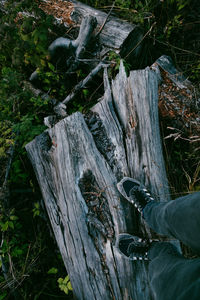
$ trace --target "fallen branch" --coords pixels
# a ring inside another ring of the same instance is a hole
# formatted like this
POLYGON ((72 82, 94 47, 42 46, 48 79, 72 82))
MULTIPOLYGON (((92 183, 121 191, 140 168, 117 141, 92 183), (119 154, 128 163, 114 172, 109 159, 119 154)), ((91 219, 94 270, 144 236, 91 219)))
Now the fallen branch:
POLYGON ((111 14, 115 4, 115 1, 114 1, 111 7, 109 12, 108 13, 103 23, 100 28, 95 37, 98 37, 102 31, 111 14))
POLYGON ((87 83, 91 81, 94 77, 101 69, 109 66, 109 64, 105 64, 104 62, 100 62, 88 75, 88 76, 81 81, 76 85, 71 93, 60 103, 54 107, 54 111, 56 114, 57 115, 63 117, 67 116, 66 109, 66 104, 67 104, 77 95, 79 91, 85 87, 87 83))
POLYGON ((55 60, 55 58, 59 58, 60 50, 61 52, 62 50, 65 55, 66 61, 66 66, 69 67, 68 73, 69 72, 71 72, 76 69, 79 63, 79 58, 82 58, 88 44, 92 36, 92 33, 97 24, 96 18, 92 16, 85 16, 87 17, 83 18, 81 24, 78 37, 74 40, 69 40, 71 39, 61 37, 56 39, 49 47, 48 49, 50 54, 51 59, 55 60))
MULTIPOLYGON (((64 24, 68 28, 72 26, 72 24, 80 25, 83 18, 88 15, 96 17, 97 23, 97 34, 99 38, 100 52, 101 50, 106 51, 105 49, 110 49, 119 51, 123 50, 123 53, 127 54, 128 52, 126 51, 127 45, 131 44, 132 49, 142 38, 142 31, 140 27, 134 24, 129 24, 129 23, 104 12, 91 7, 85 4, 75 0, 68 1, 52 0, 50 1, 46 0, 42 0, 40 6, 40 8, 44 10, 47 13, 52 15, 56 18, 59 18, 64 24)), ((140 52, 140 46, 134 52, 135 57, 139 57, 138 56, 140 52)))
POLYGON ((80 90, 84 88, 88 82, 92 80, 95 75, 104 67, 106 67, 109 65, 107 64, 102 63, 104 62, 100 62, 88 75, 88 76, 81 81, 75 86, 73 90, 62 102, 64 104, 66 104, 74 98, 80 90))
MULTIPOLYGON (((67 38, 61 37, 58 38, 52 42, 48 49, 50 55, 50 59, 56 64, 60 64, 63 68, 63 59, 60 58, 64 56, 64 63, 66 67, 67 73, 71 73, 77 69, 80 63, 79 59, 84 58, 84 54, 92 36, 92 33, 97 24, 96 18, 89 15, 82 19, 82 20, 79 32, 77 39, 73 40, 67 38)), ((31 75, 29 79, 32 83, 37 85, 37 81, 39 81, 39 77, 36 69, 31 75)))
MULTIPOLYGON (((41 99, 46 100, 51 104, 54 106, 56 105, 57 101, 55 98, 51 98, 48 94, 43 91, 39 89, 34 87, 30 82, 26 81, 22 82, 24 83, 24 87, 28 89, 32 92, 35 97, 41 97, 41 99)), ((30 75, 32 76, 35 72, 30 75)))

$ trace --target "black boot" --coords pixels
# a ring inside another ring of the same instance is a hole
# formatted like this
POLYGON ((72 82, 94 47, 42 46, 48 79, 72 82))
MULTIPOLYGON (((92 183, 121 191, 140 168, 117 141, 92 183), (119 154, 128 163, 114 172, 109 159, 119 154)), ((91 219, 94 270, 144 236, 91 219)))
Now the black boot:
POLYGON ((152 242, 154 241, 158 241, 159 240, 142 239, 136 236, 131 235, 129 234, 123 233, 118 235, 116 243, 116 246, 121 255, 131 260, 149 260, 148 255, 148 251, 152 242))
POLYGON ((134 179, 126 177, 124 177, 117 185, 117 187, 119 191, 129 202, 133 204, 140 213, 142 213, 142 211, 146 205, 150 202, 155 201, 154 199, 144 186, 141 183, 134 179))

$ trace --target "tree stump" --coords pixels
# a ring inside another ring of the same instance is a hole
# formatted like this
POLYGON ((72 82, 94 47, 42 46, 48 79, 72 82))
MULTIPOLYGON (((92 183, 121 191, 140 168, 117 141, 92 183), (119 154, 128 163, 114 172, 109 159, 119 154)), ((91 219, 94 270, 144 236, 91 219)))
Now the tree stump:
MULTIPOLYGON (((29 143, 26 147, 37 177, 55 237, 72 284, 75 299, 120 300, 132 299, 144 300, 152 298, 148 280, 148 262, 131 261, 121 256, 115 245, 116 238, 119 233, 127 232, 133 234, 142 235, 139 224, 139 217, 136 211, 119 193, 116 188, 117 183, 123 176, 128 176, 138 179, 149 188, 157 200, 165 201, 169 199, 169 192, 162 152, 159 128, 158 111, 158 72, 147 68, 145 70, 131 71, 128 78, 122 61, 119 72, 111 86, 107 75, 107 69, 104 70, 104 81, 105 93, 103 98, 85 115, 78 112, 71 115, 62 120, 29 143)), ((143 230, 143 234, 150 235, 149 230, 143 230)))

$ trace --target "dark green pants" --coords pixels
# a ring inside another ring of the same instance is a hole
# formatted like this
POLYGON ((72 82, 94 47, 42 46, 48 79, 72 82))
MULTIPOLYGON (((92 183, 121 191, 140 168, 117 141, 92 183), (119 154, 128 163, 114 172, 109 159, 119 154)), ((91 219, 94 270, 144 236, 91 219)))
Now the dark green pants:
MULTIPOLYGON (((151 261, 149 267, 149 277, 155 300, 200 300, 200 259, 187 259, 182 256, 172 244, 164 242, 154 243, 153 244, 149 252, 149 254, 151 261)), ((143 212, 144 217, 148 225, 155 231, 160 234, 176 238, 192 248, 197 254, 200 254, 200 193, 198 192, 169 202, 153 203, 149 203, 145 208, 143 212)))

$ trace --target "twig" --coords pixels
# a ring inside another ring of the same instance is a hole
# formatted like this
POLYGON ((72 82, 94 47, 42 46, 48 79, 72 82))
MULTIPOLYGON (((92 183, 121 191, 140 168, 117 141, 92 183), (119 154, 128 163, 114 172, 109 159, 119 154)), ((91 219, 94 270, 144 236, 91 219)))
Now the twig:
MULTIPOLYGON (((113 7, 113 9, 118 10, 127 10, 134 13, 138 13, 138 11, 137 10, 124 7, 117 6, 113 6, 113 7)), ((103 10, 111 8, 112 6, 110 5, 106 6, 98 7, 98 9, 105 9, 103 10)))
POLYGON ((11 167, 14 154, 16 142, 15 140, 14 146, 13 144, 10 148, 10 155, 7 166, 6 171, 5 177, 4 180, 2 188, 3 186, 3 188, 6 187, 9 174, 11 167))
POLYGON ((142 38, 136 45, 124 58, 125 59, 139 46, 146 37, 148 35, 149 35, 153 28, 156 24, 156 22, 154 22, 151 27, 142 38))
POLYGON ((27 263, 30 251, 31 247, 31 244, 29 244, 28 249, 26 256, 25 262, 23 268, 22 272, 22 276, 26 275, 25 274, 25 272, 27 265, 27 263))
MULTIPOLYGON (((19 298, 16 296, 19 296, 17 291, 15 291, 14 285, 16 281, 16 279, 13 272, 12 263, 10 255, 8 255, 9 259, 10 267, 11 272, 13 276, 13 279, 11 280, 8 275, 9 273, 8 269, 7 268, 2 255, 0 255, 0 259, 2 266, 2 273, 4 277, 5 281, 5 284, 2 284, 3 288, 4 289, 9 288, 10 290, 10 292, 14 298, 15 299, 19 298)), ((2 241, 1 239, 0 249, 2 249, 4 241, 4 237, 2 234, 2 241)))
POLYGON ((108 19, 111 14, 114 7, 115 3, 116 0, 115 0, 112 5, 104 21, 96 35, 95 38, 97 38, 102 31, 105 25, 108 20, 108 19))
POLYGON ((157 42, 161 44, 165 45, 169 47, 171 47, 175 49, 179 50, 183 52, 187 52, 186 53, 198 56, 200 56, 200 54, 195 52, 190 51, 185 49, 180 48, 169 43, 162 42, 156 39, 157 42))
MULTIPOLYGON (((6 281, 8 280, 8 276, 7 273, 8 273, 5 265, 4 262, 2 255, 0 255, 0 259, 2 267, 2 272, 4 277, 6 281)), ((4 241, 4 234, 2 231, 2 238, 0 246, 0 249, 2 249, 4 241)))
POLYGON ((104 84, 103 80, 101 83, 95 90, 91 95, 89 99, 89 102, 92 98, 102 86, 104 84))
POLYGON ((92 80, 93 77, 103 68, 109 65, 104 63, 105 62, 100 62, 88 75, 86 78, 81 81, 75 86, 73 91, 62 101, 62 104, 66 104, 74 98, 80 90, 84 88, 87 83, 92 80))

